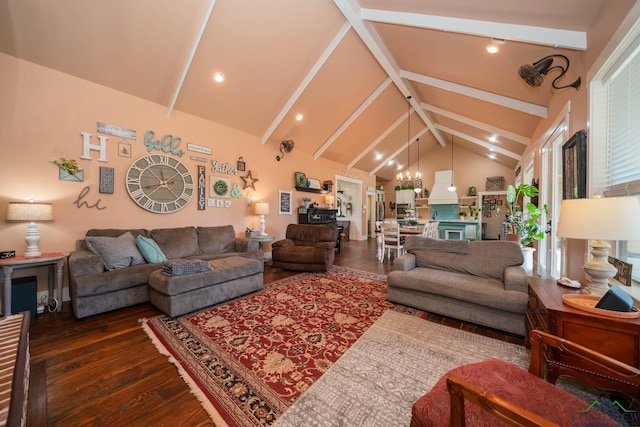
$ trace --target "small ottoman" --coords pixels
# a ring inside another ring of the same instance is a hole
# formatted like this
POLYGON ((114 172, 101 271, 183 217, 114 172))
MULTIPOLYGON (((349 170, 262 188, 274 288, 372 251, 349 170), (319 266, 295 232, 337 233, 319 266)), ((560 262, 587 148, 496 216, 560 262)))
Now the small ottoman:
POLYGON ((238 256, 232 256, 209 261, 210 269, 206 272, 174 276, 167 276, 159 270, 155 270, 149 275, 150 301, 153 305, 171 317, 175 317, 253 292, 263 288, 263 263, 257 260, 238 256))

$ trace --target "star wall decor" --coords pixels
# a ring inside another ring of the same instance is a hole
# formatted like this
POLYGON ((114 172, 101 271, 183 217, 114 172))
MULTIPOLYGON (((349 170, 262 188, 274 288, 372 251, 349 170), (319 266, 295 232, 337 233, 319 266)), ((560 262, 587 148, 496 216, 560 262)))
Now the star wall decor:
POLYGON ((241 175, 240 179, 241 178, 243 182, 243 189, 250 187, 254 190, 255 190, 255 182, 259 181, 259 179, 253 178, 250 170, 247 172, 247 176, 243 177, 241 175))

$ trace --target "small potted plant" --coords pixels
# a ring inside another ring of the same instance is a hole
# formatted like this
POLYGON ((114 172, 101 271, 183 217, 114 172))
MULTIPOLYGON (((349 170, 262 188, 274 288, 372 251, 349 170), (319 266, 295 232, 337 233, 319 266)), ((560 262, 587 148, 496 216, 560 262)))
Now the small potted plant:
POLYGON ((459 219, 462 221, 466 220, 467 214, 467 212, 465 211, 459 211, 459 219))
POLYGON ((542 215, 547 213, 547 204, 540 208, 528 201, 524 207, 520 205, 525 197, 538 197, 539 191, 536 187, 526 184, 522 184, 517 187, 509 185, 507 189, 507 211, 506 218, 508 225, 507 232, 509 240, 515 240, 519 237, 521 246, 529 246, 535 240, 540 240, 544 238, 546 233, 546 228, 540 222, 542 215), (515 238, 509 238, 509 234, 516 235, 515 238))

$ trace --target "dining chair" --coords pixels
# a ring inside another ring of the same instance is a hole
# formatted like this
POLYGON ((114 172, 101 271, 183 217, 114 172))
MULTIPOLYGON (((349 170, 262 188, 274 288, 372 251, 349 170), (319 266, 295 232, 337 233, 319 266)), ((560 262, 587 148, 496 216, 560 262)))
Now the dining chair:
POLYGON ((384 221, 376 221, 375 224, 376 241, 377 245, 377 254, 376 256, 381 262, 383 257, 382 244, 383 240, 381 227, 383 222, 384 221))
POLYGON ((391 250, 396 250, 396 258, 403 254, 403 242, 402 238, 400 234, 400 228, 399 223, 385 222, 381 225, 382 235, 382 255, 380 258, 380 262, 383 261, 385 252, 387 253, 387 257, 391 260, 391 250))
POLYGON ((439 239, 439 235, 438 230, 439 222, 430 222, 425 225, 421 236, 434 239, 439 239))

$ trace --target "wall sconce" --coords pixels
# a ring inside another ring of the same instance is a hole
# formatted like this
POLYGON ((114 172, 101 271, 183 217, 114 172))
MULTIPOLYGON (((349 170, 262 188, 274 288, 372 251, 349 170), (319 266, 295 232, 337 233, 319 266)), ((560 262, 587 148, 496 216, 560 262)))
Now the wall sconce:
POLYGON ((531 64, 524 64, 519 68, 518 73, 523 80, 531 87, 538 87, 542 85, 544 76, 550 71, 556 69, 560 70, 560 75, 555 78, 552 83, 552 87, 556 89, 561 89, 569 87, 573 87, 577 90, 579 90, 581 83, 581 78, 579 77, 571 84, 564 86, 557 86, 556 83, 559 79, 563 77, 569 68, 569 60, 566 56, 558 54, 554 54, 545 57, 531 64), (566 67, 559 65, 552 65, 555 57, 563 59, 566 63, 566 67))
POLYGON ((285 140, 280 143, 280 151, 282 155, 283 156, 277 155, 275 160, 279 161, 283 158, 284 158, 285 153, 290 153, 293 149, 294 145, 294 141, 292 140, 285 140))

